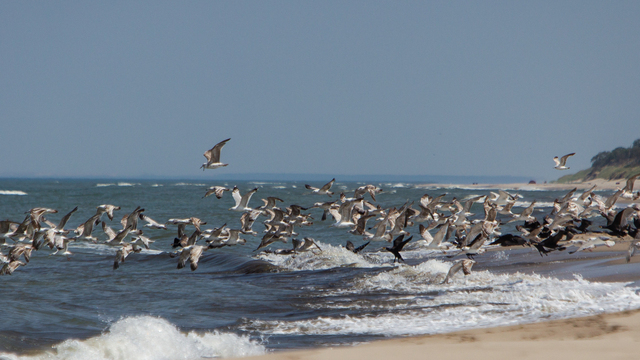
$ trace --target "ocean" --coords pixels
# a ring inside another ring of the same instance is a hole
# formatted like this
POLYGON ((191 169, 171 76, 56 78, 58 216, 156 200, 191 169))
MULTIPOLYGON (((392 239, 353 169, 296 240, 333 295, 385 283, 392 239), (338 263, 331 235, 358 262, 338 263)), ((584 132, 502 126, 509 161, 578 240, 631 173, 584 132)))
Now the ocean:
MULTIPOLYGON (((277 350, 346 345, 388 338, 448 332, 465 329, 517 324, 640 308, 640 263, 624 263, 625 251, 567 253, 557 251, 543 257, 532 247, 494 248, 475 257, 476 263, 468 277, 459 272, 448 285, 442 282, 453 262, 465 257, 426 249, 421 244, 418 223, 406 229, 415 237, 402 253, 406 263, 394 263, 393 255, 383 249, 389 243, 373 242, 358 255, 344 249, 348 239, 358 246, 365 242, 343 228, 333 227, 331 217, 322 222, 322 209, 305 210, 313 216, 313 225, 296 228, 297 238, 312 237, 322 250, 285 256, 257 251, 266 218, 261 215, 252 227, 259 235, 242 235, 248 243, 205 251, 196 270, 177 269, 178 258, 170 256, 178 226, 168 224, 169 230, 143 228, 145 235, 154 240, 149 249, 129 255, 116 271, 112 268, 117 248, 98 242, 70 242, 70 255, 55 254, 47 247, 34 251, 28 264, 19 268, 11 275, 0 276, 0 359, 193 359, 257 355, 277 350)), ((73 229, 95 214, 98 204, 120 205, 113 221, 102 217, 112 228, 120 228, 119 219, 139 206, 145 209, 144 214, 162 223, 171 218, 200 217, 206 230, 225 225, 233 229, 240 228, 240 213, 227 210, 235 204, 229 191, 220 199, 203 196, 210 185, 237 186, 242 193, 258 187, 248 205, 255 208, 263 204, 260 199, 274 196, 283 200, 281 208, 294 204, 307 208, 317 202, 335 200, 340 191, 352 197, 354 189, 366 183, 335 181, 332 198, 305 190, 305 182, 282 181, 56 180, 4 179, 0 181, 0 218, 21 222, 30 208, 48 207, 59 211, 45 216, 54 223, 77 206, 66 227, 73 229)), ((416 209, 421 196, 446 194, 444 200, 490 194, 491 189, 472 189, 461 186, 444 188, 414 183, 373 183, 383 189, 374 202, 385 208, 401 206, 412 200, 416 209)), ((516 190, 522 196, 512 210, 517 214, 536 199, 535 217, 540 218, 551 212, 553 201, 567 192, 530 188, 516 190)), ((515 222, 501 226, 500 232, 517 234, 515 222)), ((291 249, 291 243, 276 242, 266 249, 291 249)), ((472 206, 475 219, 484 216, 481 202, 472 206)), ((93 234, 103 241, 106 237, 98 225, 93 234)), ((590 228, 605 224, 600 218, 590 228)))

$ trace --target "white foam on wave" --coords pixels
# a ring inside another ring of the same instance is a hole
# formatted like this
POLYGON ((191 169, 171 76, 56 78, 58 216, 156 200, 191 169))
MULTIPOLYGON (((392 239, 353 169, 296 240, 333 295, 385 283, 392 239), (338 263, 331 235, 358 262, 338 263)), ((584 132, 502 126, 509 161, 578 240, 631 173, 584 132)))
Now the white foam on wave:
POLYGON ((192 332, 184 333, 165 319, 148 316, 137 316, 122 319, 112 324, 109 330, 102 335, 84 340, 71 339, 54 346, 54 351, 30 356, 21 356, 5 353, 0 353, 0 359, 33 360, 104 360, 110 359, 126 360, 187 359, 252 356, 265 354, 266 350, 264 346, 246 337, 230 333, 211 332, 201 333, 192 332))
POLYGON ((0 190, 0 195, 15 195, 22 196, 27 195, 27 193, 23 191, 17 190, 0 190))
MULTIPOLYGON (((550 208, 554 206, 554 202, 536 202, 534 206, 534 208, 550 208)), ((531 203, 531 201, 517 201, 514 203, 514 207, 524 207, 524 208, 528 207, 531 203)))
POLYGON ((319 242, 318 244, 322 251, 311 251, 300 253, 293 255, 280 255, 264 253, 259 254, 258 257, 275 265, 284 270, 293 271, 320 270, 341 267, 353 267, 370 268, 384 266, 380 261, 380 257, 372 254, 356 254, 341 246, 335 246, 319 242))
POLYGON ((192 183, 180 182, 173 185, 176 186, 207 186, 206 184, 198 183, 192 183))
MULTIPOLYGON (((77 251, 78 252, 90 253, 100 255, 115 255, 116 253, 121 247, 120 245, 112 245, 104 243, 96 243, 84 241, 79 242, 69 242, 69 250, 73 253, 77 251)), ((141 254, 156 255, 163 254, 164 251, 153 249, 147 249, 143 248, 141 254)))
POLYGON ((119 182, 118 181, 117 186, 124 187, 130 187, 138 185, 142 185, 139 183, 133 183, 123 182, 119 182))
POLYGON ((512 325, 552 319, 584 316, 640 308, 640 296, 635 288, 631 288, 622 283, 602 283, 590 282, 578 277, 574 280, 562 280, 527 274, 493 274, 487 271, 473 272, 468 277, 458 273, 449 285, 442 283, 452 263, 435 260, 431 260, 416 266, 402 265, 391 270, 373 275, 369 274, 353 280, 352 284, 337 289, 323 290, 308 306, 312 308, 319 306, 348 311, 358 310, 362 315, 322 317, 293 321, 253 321, 246 324, 248 329, 258 329, 265 334, 318 335, 366 334, 392 336, 443 333, 476 328, 512 325), (392 294, 391 299, 369 302, 360 299, 358 295, 392 294))
POLYGON ((97 182, 96 187, 103 187, 114 186, 117 184, 113 183, 98 183, 97 182))

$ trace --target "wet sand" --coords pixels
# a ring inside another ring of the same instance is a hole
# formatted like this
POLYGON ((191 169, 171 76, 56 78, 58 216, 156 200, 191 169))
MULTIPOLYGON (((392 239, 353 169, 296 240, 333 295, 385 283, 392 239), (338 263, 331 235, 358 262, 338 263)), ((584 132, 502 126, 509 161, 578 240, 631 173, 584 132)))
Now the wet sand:
MULTIPOLYGON (((504 359, 636 359, 640 358, 640 310, 636 310, 578 318, 544 321, 529 324, 481 329, 476 329, 450 333, 392 339, 351 346, 276 352, 248 359, 273 360, 325 360, 348 359, 354 360, 391 359, 455 359, 466 358, 499 360, 504 359)), ((631 237, 616 239, 616 245, 610 248, 600 246, 594 250, 569 254, 575 247, 562 251, 556 251, 542 257, 531 248, 523 247, 492 248, 488 253, 504 251, 508 256, 496 256, 497 261, 484 261, 477 264, 475 271, 488 270, 493 272, 510 273, 515 272, 534 273, 561 278, 573 278, 577 274, 590 281, 627 282, 634 286, 640 286, 640 255, 633 257, 628 264, 625 259, 631 237)), ((596 232, 579 236, 585 238, 601 235, 596 232)))
POLYGON ((325 360, 348 359, 356 360, 391 359, 462 359, 466 358, 495 360, 506 359, 638 359, 640 355, 640 309, 618 313, 604 314, 581 318, 549 321, 523 325, 471 330, 452 333, 387 340, 354 346, 295 351, 280 352, 247 359, 276 360, 325 360))

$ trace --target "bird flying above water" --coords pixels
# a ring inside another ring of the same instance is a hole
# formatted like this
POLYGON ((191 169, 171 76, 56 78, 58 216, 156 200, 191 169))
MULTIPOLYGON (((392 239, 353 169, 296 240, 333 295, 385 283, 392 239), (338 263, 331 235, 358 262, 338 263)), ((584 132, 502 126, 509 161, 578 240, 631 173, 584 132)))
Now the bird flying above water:
POLYGON ((207 160, 201 167, 203 170, 208 169, 215 169, 221 167, 227 166, 228 164, 220 162, 220 152, 222 148, 230 139, 230 138, 226 139, 218 143, 213 147, 209 150, 203 154, 207 160))

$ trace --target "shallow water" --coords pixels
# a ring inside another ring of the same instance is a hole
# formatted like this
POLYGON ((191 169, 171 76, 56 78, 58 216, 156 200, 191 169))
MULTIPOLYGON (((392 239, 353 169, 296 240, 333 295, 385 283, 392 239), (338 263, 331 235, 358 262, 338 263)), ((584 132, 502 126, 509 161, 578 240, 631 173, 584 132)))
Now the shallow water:
MULTIPOLYGON (((0 299, 3 311, 0 326, 0 358, 72 359, 161 359, 244 356, 272 350, 349 344, 388 337, 438 333, 470 328, 512 324, 640 308, 637 282, 599 282, 599 277, 638 273, 637 264, 611 265, 606 263, 625 256, 621 253, 553 253, 543 259, 534 248, 497 249, 478 256, 471 276, 456 275, 451 284, 441 284, 454 258, 418 247, 403 252, 406 264, 394 264, 392 254, 380 250, 386 243, 372 243, 361 256, 343 249, 347 239, 359 245, 363 240, 331 225, 332 220, 320 221, 322 210, 312 209, 314 225, 295 229, 302 236, 315 238, 323 252, 288 255, 260 254, 253 251, 260 241, 263 216, 253 226, 260 236, 245 235, 248 244, 205 251, 197 270, 176 269, 177 259, 169 256, 177 227, 166 230, 145 229, 145 234, 155 241, 149 250, 130 255, 117 271, 112 268, 116 248, 84 242, 70 244, 71 256, 54 255, 47 248, 34 252, 28 265, 0 278, 0 299)), ((20 222, 30 208, 41 206, 60 210, 47 217, 55 223, 75 206, 79 208, 66 227, 74 228, 95 213, 96 206, 104 203, 122 206, 109 226, 119 228, 119 218, 141 205, 146 215, 158 221, 195 216, 207 222, 205 229, 226 225, 238 229, 240 213, 226 210, 235 204, 227 191, 221 200, 214 197, 201 199, 209 185, 239 186, 242 193, 254 187, 259 189, 248 204, 255 208, 263 203, 259 199, 274 195, 284 200, 283 205, 297 204, 306 207, 330 197, 309 193, 300 182, 263 182, 209 183, 183 181, 25 180, 0 180, 0 217, 20 222)), ((417 203, 422 195, 447 193, 446 200, 490 193, 486 190, 420 188, 414 184, 381 184, 384 192, 376 196, 381 207, 400 206, 410 199, 417 203)), ((549 213, 554 199, 565 195, 563 191, 518 191, 523 197, 514 208, 515 213, 537 199, 536 217, 549 213)), ((351 191, 363 183, 335 183, 333 191, 351 191)), ((502 233, 514 232, 515 222, 502 227, 502 233)), ((482 204, 475 204, 472 211, 482 217, 482 204)), ((418 224, 407 230, 419 238, 418 224)), ((290 244, 276 243, 270 248, 289 248, 290 244)), ((100 227, 93 234, 104 240, 100 227)))

